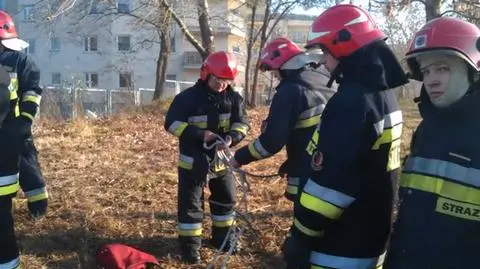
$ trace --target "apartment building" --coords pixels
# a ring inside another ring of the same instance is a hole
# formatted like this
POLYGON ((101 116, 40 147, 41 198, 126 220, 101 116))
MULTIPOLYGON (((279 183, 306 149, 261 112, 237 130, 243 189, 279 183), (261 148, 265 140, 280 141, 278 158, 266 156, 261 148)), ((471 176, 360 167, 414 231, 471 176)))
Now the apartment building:
MULTIPOLYGON (((54 14, 58 7, 58 0, 0 0, 0 8, 4 9, 14 16, 20 36, 31 44, 26 50, 40 67, 42 72, 41 81, 42 85, 67 86, 82 84, 89 88, 120 89, 154 88, 156 73, 156 62, 160 49, 155 29, 128 14, 141 15, 142 10, 136 0, 103 1, 99 0, 78 1, 74 8, 50 21, 45 20, 46 16, 54 14), (113 10, 123 16, 105 16, 113 10)), ((240 14, 245 11, 240 8, 245 0, 213 0, 208 2, 214 36, 216 50, 225 50, 235 53, 240 61, 240 73, 236 82, 239 87, 243 86, 245 74, 246 41, 247 23, 240 14)), ((167 80, 185 81, 192 82, 197 81, 202 60, 195 48, 189 43, 176 25, 172 31, 171 48, 167 72, 167 80)), ((311 20, 293 16, 279 22, 279 27, 281 34, 286 34, 296 42, 305 42, 311 20)), ((175 9, 185 23, 192 34, 200 39, 196 1, 182 0, 175 2, 182 7, 175 9)), ((148 9, 142 11, 146 14, 151 13, 148 9)))
MULTIPOLYGON (((57 17, 52 21, 45 21, 46 15, 52 14, 56 10, 58 1, 41 1, 41 7, 38 0, 0 0, 0 8, 4 9, 14 16, 19 33, 31 46, 25 51, 30 54, 42 70, 41 83, 45 85, 60 86, 69 86, 84 82, 86 87, 110 89, 153 88, 155 84, 156 70, 156 62, 160 49, 157 36, 154 28, 128 15, 141 10, 135 0, 117 0, 114 7, 117 13, 123 13, 123 16, 106 16, 105 13, 111 12, 112 6, 106 1, 79 1, 75 8, 57 17)), ((215 35, 215 46, 217 50, 226 50, 236 53, 244 64, 245 40, 245 24, 242 18, 229 11, 242 3, 238 0, 229 1, 218 1, 210 6, 212 25, 215 35)), ((174 26, 171 42, 171 50, 166 79, 193 82, 198 79, 201 62, 200 56, 178 28, 174 26)), ((193 1, 186 0, 180 3, 183 7, 180 14, 192 33, 199 38, 198 16, 193 1)), ((242 83, 244 75, 240 74, 238 84, 242 83)), ((243 72, 245 68, 241 66, 239 71, 243 72)))

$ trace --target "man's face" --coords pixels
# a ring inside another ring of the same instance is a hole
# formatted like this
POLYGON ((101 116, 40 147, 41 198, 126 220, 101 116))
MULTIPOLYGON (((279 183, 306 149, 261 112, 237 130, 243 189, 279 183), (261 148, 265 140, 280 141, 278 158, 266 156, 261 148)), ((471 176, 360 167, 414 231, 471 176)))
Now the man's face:
POLYGON ((437 99, 441 97, 446 91, 448 86, 451 73, 451 69, 449 65, 446 61, 439 60, 437 61, 421 61, 420 69, 423 76, 423 80, 425 87, 427 93, 429 97, 433 102, 437 99))
POLYGON ((328 52, 328 51, 325 50, 323 51, 324 55, 324 59, 325 63, 324 64, 326 69, 331 73, 334 71, 337 66, 338 66, 339 62, 335 57, 328 52))
POLYGON ((227 87, 233 83, 233 80, 219 78, 214 75, 210 75, 208 81, 208 85, 211 90, 215 92, 223 92, 227 87))

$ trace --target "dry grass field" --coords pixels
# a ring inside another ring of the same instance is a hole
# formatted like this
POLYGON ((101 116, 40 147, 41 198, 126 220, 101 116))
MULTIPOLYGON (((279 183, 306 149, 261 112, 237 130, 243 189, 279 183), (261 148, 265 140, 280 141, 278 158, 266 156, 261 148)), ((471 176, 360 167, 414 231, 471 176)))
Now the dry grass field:
MULTIPOLYGON (((50 197, 50 207, 46 217, 35 222, 29 217, 25 199, 20 191, 14 205, 17 233, 22 255, 22 268, 95 268, 94 254, 99 244, 109 242, 126 243, 140 248, 158 257, 162 264, 162 268, 204 268, 212 258, 213 250, 204 247, 201 253, 205 264, 195 267, 185 265, 179 262, 175 238, 176 212, 176 188, 177 140, 163 130, 163 117, 165 105, 158 104, 110 117, 92 121, 80 119, 72 122, 60 123, 41 120, 36 123, 34 133, 44 175, 48 183, 50 197)), ((248 230, 243 238, 243 250, 230 258, 229 268, 282 268, 280 246, 291 222, 291 203, 282 197, 287 182, 278 178, 250 178, 252 189, 248 201, 254 231, 248 230)), ((406 152, 412 131, 419 123, 416 108, 411 101, 402 101, 404 116, 404 154, 406 152)), ((286 156, 282 151, 278 156, 243 167, 250 172, 261 174, 273 174, 286 156)), ((261 122, 269 111, 264 107, 249 111, 253 131, 242 145, 258 135, 261 122)), ((204 236, 209 235, 209 222, 208 213, 204 223, 204 236)))

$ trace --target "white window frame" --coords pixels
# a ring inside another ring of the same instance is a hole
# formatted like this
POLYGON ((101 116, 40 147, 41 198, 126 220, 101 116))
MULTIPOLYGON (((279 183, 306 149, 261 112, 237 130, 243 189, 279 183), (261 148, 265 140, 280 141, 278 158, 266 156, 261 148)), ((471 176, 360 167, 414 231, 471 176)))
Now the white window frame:
POLYGON ((131 35, 118 35, 117 38, 117 51, 123 52, 127 52, 132 50, 132 39, 131 35), (123 50, 121 50, 119 46, 120 46, 120 38, 127 38, 128 36, 129 42, 129 48, 126 50, 121 49, 123 50))
POLYGON ((98 36, 92 35, 94 36, 86 36, 84 39, 84 50, 88 52, 94 52, 98 51, 98 36), (96 41, 96 46, 93 50, 92 47, 92 39, 95 39, 96 41))
POLYGON ((95 88, 99 86, 99 77, 98 73, 92 72, 89 72, 85 73, 85 83, 87 87, 91 88, 95 88), (96 84, 93 83, 93 77, 96 77, 96 84))

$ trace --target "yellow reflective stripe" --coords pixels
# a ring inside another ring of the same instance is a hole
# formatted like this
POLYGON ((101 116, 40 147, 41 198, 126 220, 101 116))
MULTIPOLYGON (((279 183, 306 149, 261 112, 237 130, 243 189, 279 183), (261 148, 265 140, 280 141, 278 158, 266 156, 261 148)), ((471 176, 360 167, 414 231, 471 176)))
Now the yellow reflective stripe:
POLYGON ((257 159, 262 159, 262 155, 258 152, 254 145, 255 140, 254 142, 253 140, 250 144, 249 142, 248 149, 249 151, 252 156, 257 159))
POLYGON ((207 122, 193 122, 195 123, 190 123, 193 125, 197 127, 202 129, 206 129, 207 127, 207 122))
POLYGON ((388 160, 387 167, 387 171, 390 171, 401 168, 401 141, 402 140, 398 139, 391 143, 391 147, 390 147, 388 160))
POLYGON ((179 160, 178 166, 181 168, 188 170, 191 170, 193 168, 193 164, 188 163, 182 160, 179 160))
POLYGON ((178 229, 178 234, 181 236, 201 236, 202 234, 202 229, 200 228, 198 229, 188 230, 184 230, 178 229))
POLYGON ((39 96, 25 95, 22 101, 25 102, 32 102, 38 105, 40 105, 41 99, 41 97, 39 96))
POLYGON ((297 186, 287 185, 287 189, 286 192, 292 194, 296 195, 298 192, 298 188, 297 186))
POLYGON ((459 201, 469 203, 476 205, 480 205, 480 190, 473 187, 469 187, 439 178, 417 174, 409 173, 403 173, 401 177, 400 184, 401 187, 410 188, 435 194, 448 198, 459 201))
POLYGON ((17 179, 17 182, 13 184, 0 187, 0 196, 4 196, 9 195, 16 193, 19 189, 19 183, 17 179))
POLYGON ((295 127, 294 127, 295 129, 302 128, 307 128, 312 126, 316 126, 320 121, 321 115, 316 115, 318 116, 313 116, 313 117, 297 121, 295 127))
POLYGON ((319 231, 310 229, 305 226, 296 218, 295 217, 294 222, 295 227, 303 233, 309 236, 314 237, 319 237, 323 236, 324 232, 325 231, 319 231))
POLYGON ((312 156, 314 152, 318 147, 319 135, 319 131, 317 127, 314 132, 311 139, 308 144, 306 150, 309 155, 312 156))
POLYGON ((212 226, 219 227, 229 227, 233 225, 234 223, 234 219, 229 219, 231 220, 217 221, 212 221, 212 226))
POLYGON ((402 134, 402 128, 403 124, 398 124, 389 129, 385 129, 379 138, 377 139, 372 147, 372 150, 378 150, 381 145, 390 143, 395 140, 400 139, 400 138, 402 134))
POLYGON ((247 124, 241 123, 236 122, 232 124, 231 129, 231 130, 240 132, 241 133, 246 136, 249 128, 247 124))
POLYGON ((10 101, 17 99, 18 97, 17 91, 10 91, 10 101))
POLYGON ((194 158, 191 157, 183 154, 179 154, 179 160, 178 165, 179 167, 187 170, 191 170, 193 167, 194 158))
POLYGON ((327 202, 307 193, 303 192, 302 193, 300 197, 300 202, 304 207, 323 215, 324 216, 330 219, 338 219, 342 214, 344 210, 341 208, 327 202))
POLYGON ((25 112, 21 112, 21 114, 19 115, 21 115, 28 118, 33 121, 34 120, 34 116, 29 113, 25 112))
POLYGON ((224 120, 220 120, 219 122, 219 126, 217 127, 222 128, 223 128, 227 130, 230 128, 230 119, 226 119, 224 120))
POLYGON ((46 192, 44 193, 40 193, 35 195, 29 196, 27 197, 27 201, 30 202, 34 202, 46 199, 48 198, 48 193, 46 192))
POLYGON ((188 123, 180 121, 174 121, 168 128, 168 132, 172 134, 177 137, 180 137, 185 129, 188 125, 188 123))

